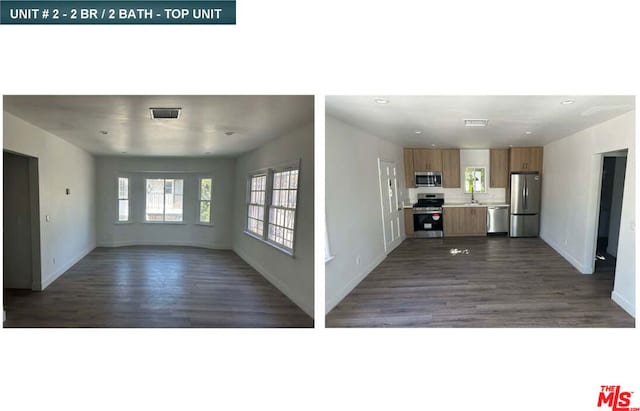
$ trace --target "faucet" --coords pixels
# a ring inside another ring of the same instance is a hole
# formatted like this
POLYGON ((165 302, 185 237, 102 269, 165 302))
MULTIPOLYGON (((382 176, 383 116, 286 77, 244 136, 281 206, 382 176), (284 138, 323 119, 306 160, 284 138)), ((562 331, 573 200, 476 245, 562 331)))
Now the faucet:
POLYGON ((472 178, 471 193, 471 203, 473 204, 478 202, 479 201, 475 199, 474 194, 474 184, 475 186, 474 182, 479 180, 476 178, 472 178))

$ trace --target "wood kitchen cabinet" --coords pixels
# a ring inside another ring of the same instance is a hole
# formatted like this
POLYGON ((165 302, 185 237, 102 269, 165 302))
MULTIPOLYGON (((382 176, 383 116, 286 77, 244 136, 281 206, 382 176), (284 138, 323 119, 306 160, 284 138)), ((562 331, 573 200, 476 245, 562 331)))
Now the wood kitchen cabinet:
POLYGON ((413 149, 413 164, 414 172, 438 171, 442 172, 442 154, 440 149, 413 149))
POLYGON ((472 206, 474 207, 445 207, 443 210, 443 222, 444 236, 486 236, 486 223, 487 207, 472 206))
POLYGON ((529 171, 533 172, 535 171, 542 173, 543 147, 519 147, 510 149, 510 172, 525 172, 529 171))
POLYGON ((405 233, 407 237, 413 237, 414 235, 413 218, 413 208, 404 208, 404 219, 405 233))
POLYGON ((406 188, 415 188, 414 166, 413 163, 413 150, 409 148, 403 148, 404 160, 404 168, 405 182, 406 188))
POLYGON ((490 187, 495 188, 506 188, 509 183, 509 149, 490 149, 490 187))
POLYGON ((442 165, 442 184, 443 188, 461 188, 460 171, 460 149, 441 149, 442 165))

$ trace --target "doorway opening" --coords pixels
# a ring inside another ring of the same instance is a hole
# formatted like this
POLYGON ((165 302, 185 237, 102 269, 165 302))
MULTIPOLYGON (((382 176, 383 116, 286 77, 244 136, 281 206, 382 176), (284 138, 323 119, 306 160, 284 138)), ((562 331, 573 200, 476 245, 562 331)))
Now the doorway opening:
POLYGON ((401 209, 398 194, 398 188, 396 164, 393 162, 378 159, 379 177, 383 226, 383 233, 385 252, 389 253, 394 248, 401 242, 400 226, 400 213, 401 209))
POLYGON ((615 275, 622 206, 627 158, 628 150, 624 150, 603 154, 601 187, 600 192, 600 200, 596 246, 595 253, 594 274, 601 274, 611 279, 611 291, 613 288, 615 275))
POLYGON ((38 159, 4 150, 3 156, 3 289, 37 291, 41 290, 39 200, 38 159))

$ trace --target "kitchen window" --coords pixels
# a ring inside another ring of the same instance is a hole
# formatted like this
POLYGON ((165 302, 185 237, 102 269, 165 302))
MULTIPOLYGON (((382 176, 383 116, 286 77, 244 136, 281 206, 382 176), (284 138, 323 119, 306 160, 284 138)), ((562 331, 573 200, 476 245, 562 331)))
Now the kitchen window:
POLYGON ((465 193, 471 193, 473 192, 478 193, 482 193, 486 192, 486 167, 465 167, 465 193))
POLYGON ((183 222, 183 195, 184 179, 146 179, 146 196, 145 219, 148 222, 183 222))
POLYGON ((288 254, 293 255, 295 236, 295 226, 299 183, 299 161, 280 167, 275 167, 255 173, 249 177, 249 181, 247 217, 247 225, 246 232, 256 238, 267 243, 288 254))
POLYGON ((199 222, 203 224, 211 224, 211 216, 212 208, 211 210, 212 190, 212 178, 200 178, 199 191, 199 222))
POLYGON ((124 177, 118 177, 118 222, 129 222, 129 210, 130 212, 129 203, 129 179, 124 177))

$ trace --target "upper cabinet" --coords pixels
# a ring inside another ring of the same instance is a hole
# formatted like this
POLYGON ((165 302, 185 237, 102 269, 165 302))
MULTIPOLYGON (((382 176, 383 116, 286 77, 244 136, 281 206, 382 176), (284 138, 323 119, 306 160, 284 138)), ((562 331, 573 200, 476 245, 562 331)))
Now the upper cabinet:
POLYGON ((460 149, 441 149, 442 161, 442 184, 443 188, 461 188, 460 169, 460 149))
POLYGON ((522 148, 510 148, 510 172, 519 172, 536 171, 542 174, 542 169, 543 147, 526 147, 522 148))
POLYGON ((509 181, 509 149, 490 149, 490 187, 495 188, 507 188, 509 181))
POLYGON ((437 149, 413 149, 413 162, 414 172, 438 171, 442 172, 442 159, 441 150, 437 149))
POLYGON ((408 148, 403 148, 404 160, 404 166, 405 182, 406 188, 415 188, 414 168, 413 161, 413 150, 408 148))

